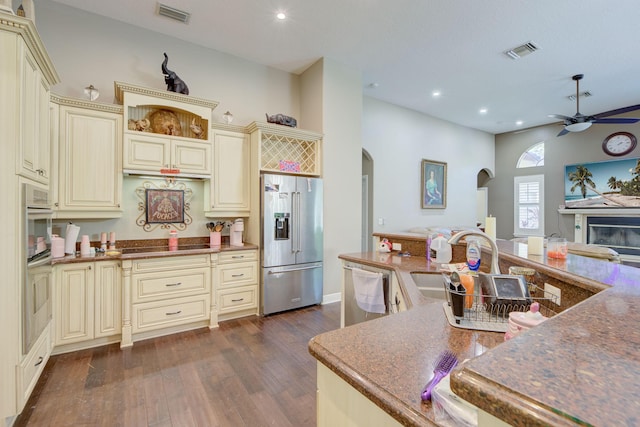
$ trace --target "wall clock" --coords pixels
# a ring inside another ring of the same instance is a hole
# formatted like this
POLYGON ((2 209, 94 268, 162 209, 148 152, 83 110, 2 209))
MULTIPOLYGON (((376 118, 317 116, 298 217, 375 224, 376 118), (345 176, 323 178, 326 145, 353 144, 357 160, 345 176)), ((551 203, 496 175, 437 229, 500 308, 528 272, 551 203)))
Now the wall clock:
POLYGON ((637 140, 635 136, 628 132, 615 132, 605 138, 602 144, 602 148, 605 153, 611 156, 623 156, 633 151, 637 144, 637 140))

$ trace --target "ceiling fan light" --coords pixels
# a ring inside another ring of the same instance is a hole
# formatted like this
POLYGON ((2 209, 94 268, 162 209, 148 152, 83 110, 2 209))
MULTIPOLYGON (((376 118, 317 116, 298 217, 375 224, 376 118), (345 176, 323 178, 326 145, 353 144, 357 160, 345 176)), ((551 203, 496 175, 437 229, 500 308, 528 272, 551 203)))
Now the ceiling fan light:
POLYGON ((580 132, 585 130, 589 128, 592 124, 591 122, 583 122, 581 123, 575 123, 568 125, 565 126, 565 129, 570 132, 580 132))

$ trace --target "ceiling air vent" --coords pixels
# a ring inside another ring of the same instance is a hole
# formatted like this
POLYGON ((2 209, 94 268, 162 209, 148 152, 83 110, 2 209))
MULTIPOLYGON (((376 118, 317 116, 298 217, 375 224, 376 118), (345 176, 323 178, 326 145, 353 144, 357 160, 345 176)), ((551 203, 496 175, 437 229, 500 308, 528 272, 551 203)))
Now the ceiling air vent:
POLYGON ((530 54, 540 49, 534 42, 531 41, 524 44, 514 48, 503 53, 509 57, 514 60, 516 60, 522 57, 530 54))
POLYGON ((157 11, 158 15, 167 17, 168 18, 187 24, 190 18, 190 13, 185 12, 157 2, 157 11))

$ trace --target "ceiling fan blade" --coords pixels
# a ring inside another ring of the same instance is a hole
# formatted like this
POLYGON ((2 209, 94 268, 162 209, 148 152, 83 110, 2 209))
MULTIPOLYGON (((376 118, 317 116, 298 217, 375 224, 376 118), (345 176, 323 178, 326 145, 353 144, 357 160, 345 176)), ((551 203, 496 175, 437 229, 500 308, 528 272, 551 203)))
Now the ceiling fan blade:
POLYGON ((621 108, 597 114, 594 116, 597 118, 607 117, 622 114, 633 111, 638 110, 640 110, 640 104, 621 108))
POLYGON ((573 117, 557 114, 549 114, 548 117, 563 120, 573 121, 574 119, 573 117))
POLYGON ((640 120, 639 118, 597 118, 591 122, 594 122, 592 123, 607 124, 631 124, 639 122, 640 120))
POLYGON ((569 131, 563 128, 562 131, 560 131, 557 135, 557 137, 562 136, 568 133, 569 133, 569 131))

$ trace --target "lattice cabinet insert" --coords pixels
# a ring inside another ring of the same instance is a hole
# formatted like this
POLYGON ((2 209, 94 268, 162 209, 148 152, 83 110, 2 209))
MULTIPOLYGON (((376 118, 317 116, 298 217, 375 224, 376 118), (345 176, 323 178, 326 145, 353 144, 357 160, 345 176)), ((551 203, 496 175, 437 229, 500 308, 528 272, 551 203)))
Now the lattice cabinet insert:
POLYGON ((288 173, 300 175, 322 176, 322 135, 313 132, 272 124, 255 122, 248 126, 248 130, 251 134, 252 144, 257 150, 260 171, 267 172, 288 173))

